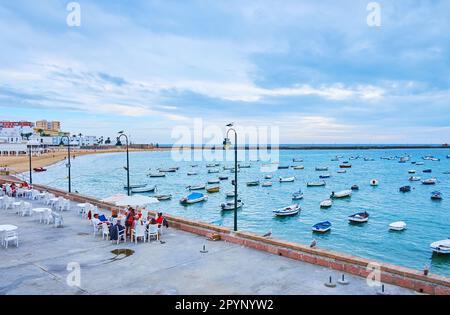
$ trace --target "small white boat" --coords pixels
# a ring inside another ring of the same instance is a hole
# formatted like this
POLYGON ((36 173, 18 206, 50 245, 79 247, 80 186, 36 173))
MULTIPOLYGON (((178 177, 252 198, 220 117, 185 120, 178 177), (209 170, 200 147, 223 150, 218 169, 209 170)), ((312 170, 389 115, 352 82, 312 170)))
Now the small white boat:
POLYGON ((411 174, 415 174, 416 172, 416 170, 409 170, 408 173, 411 174))
POLYGON ((316 182, 309 182, 307 183, 307 187, 315 187, 326 186, 326 182, 324 181, 320 181, 316 182))
MULTIPOLYGON (((234 210, 235 208, 235 203, 233 202, 226 202, 228 203, 223 203, 221 204, 221 208, 223 211, 234 210)), ((241 207, 245 204, 239 200, 238 200, 236 209, 242 208, 241 207)))
POLYGON ((250 182, 247 182, 246 185, 250 187, 254 186, 258 186, 260 185, 260 181, 254 181, 250 182))
POLYGON ((151 192, 155 191, 156 187, 155 185, 153 186, 147 186, 139 188, 135 188, 131 189, 131 193, 142 193, 151 192))
POLYGON ((238 167, 241 168, 249 168, 252 166, 249 164, 239 164, 238 167))
POLYGON ((234 167, 230 166, 223 166, 223 170, 234 170, 234 167))
POLYGON ((303 162, 303 159, 299 158, 293 158, 293 162, 303 162))
POLYGON ((205 167, 209 168, 216 167, 216 164, 214 163, 209 163, 205 165, 207 166, 205 167))
POLYGON ((326 199, 322 201, 321 200, 320 207, 323 208, 328 208, 332 206, 332 200, 330 199, 326 199))
POLYGON ((263 178, 268 179, 272 179, 272 175, 265 175, 265 177, 263 178))
POLYGON ((165 173, 169 173, 176 172, 177 170, 177 168, 161 168, 157 170, 160 172, 165 173))
POLYGON ((390 224, 389 225, 389 229, 392 230, 397 231, 401 231, 405 229, 406 229, 406 223, 402 221, 396 221, 398 222, 394 222, 390 224))
POLYGON ((328 171, 328 167, 316 167, 315 170, 318 171, 328 171))
POLYGON ((295 181, 295 177, 290 177, 286 178, 280 177, 279 180, 280 183, 287 182, 293 182, 295 181))
POLYGON ((231 192, 226 192, 226 196, 227 198, 231 198, 235 196, 235 192, 233 191, 229 191, 231 192))
MULTIPOLYGON (((146 186, 146 184, 130 184, 130 189, 133 189, 142 188, 146 186)), ((124 189, 126 189, 129 187, 126 185, 125 184, 124 189)))
POLYGON ((206 185, 204 184, 199 184, 197 185, 193 185, 187 186, 187 189, 190 190, 202 190, 206 188, 206 185))
POLYGON ((159 200, 160 201, 169 200, 173 197, 172 196, 171 194, 161 194, 159 195, 154 195, 153 197, 159 200))
POLYGON ((369 217, 369 213, 365 212, 360 212, 362 213, 357 213, 352 215, 348 217, 350 222, 359 223, 363 223, 368 222, 369 217))
POLYGON ((262 187, 271 187, 273 185, 272 182, 263 182, 262 185, 262 187))
POLYGON ((339 170, 336 172, 342 174, 348 172, 344 169, 340 169, 342 170, 339 170))
POLYGON ((273 213, 277 216, 289 216, 298 214, 300 210, 300 206, 299 204, 295 204, 284 208, 273 210, 273 213))
POLYGON ((336 192, 332 192, 330 196, 330 198, 341 198, 350 197, 352 194, 352 190, 342 190, 344 191, 336 192))
POLYGON ((151 173, 147 176, 152 177, 165 177, 166 175, 166 174, 162 172, 159 172, 155 173, 151 173))
POLYGON ((211 179, 206 182, 209 184, 216 184, 220 183, 220 179, 216 178, 218 179, 211 179))
POLYGON ((208 172, 210 174, 215 173, 219 173, 219 170, 217 169, 209 169, 208 172))
POLYGON ((416 165, 420 165, 418 166, 424 165, 424 162, 416 162, 416 165))
POLYGON ((192 204, 200 202, 205 201, 208 199, 208 195, 206 194, 201 193, 197 192, 193 192, 191 193, 185 197, 183 197, 180 201, 181 204, 192 204))
POLYGON ((187 175, 189 176, 193 176, 199 174, 196 172, 188 172, 187 175))
POLYGON ((370 182, 370 185, 373 186, 378 186, 379 184, 378 180, 374 179, 373 178, 370 182))
POLYGON ((414 176, 410 176, 412 177, 409 177, 409 181, 421 181, 421 177, 414 176))
POLYGON ((431 243, 430 246, 433 251, 434 252, 440 254, 450 254, 450 239, 445 239, 447 240, 442 240, 431 243))
POLYGON ((427 185, 435 185, 437 181, 436 178, 432 178, 428 179, 424 180, 423 179, 422 184, 427 185))
POLYGON ((295 170, 303 170, 305 168, 304 165, 295 165, 297 166, 293 166, 292 169, 295 170))
POLYGON ((303 199, 304 195, 301 191, 299 191, 292 194, 292 200, 299 200, 303 199))
POLYGON ((322 175, 321 175, 318 177, 322 179, 329 178, 331 177, 331 174, 324 174, 322 175))

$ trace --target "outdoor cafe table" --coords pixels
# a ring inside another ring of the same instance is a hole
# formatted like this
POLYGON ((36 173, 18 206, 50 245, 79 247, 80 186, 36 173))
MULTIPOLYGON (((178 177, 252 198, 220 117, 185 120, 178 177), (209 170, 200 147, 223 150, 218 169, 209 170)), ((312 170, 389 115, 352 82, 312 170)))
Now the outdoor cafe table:
POLYGON ((9 231, 13 231, 18 229, 18 227, 14 225, 7 224, 5 225, 0 225, 0 235, 1 243, 3 244, 4 233, 9 231))
POLYGON ((49 208, 36 208, 32 209, 32 210, 34 214, 39 214, 39 221, 41 224, 44 218, 44 214, 48 212, 49 212, 53 211, 49 208))

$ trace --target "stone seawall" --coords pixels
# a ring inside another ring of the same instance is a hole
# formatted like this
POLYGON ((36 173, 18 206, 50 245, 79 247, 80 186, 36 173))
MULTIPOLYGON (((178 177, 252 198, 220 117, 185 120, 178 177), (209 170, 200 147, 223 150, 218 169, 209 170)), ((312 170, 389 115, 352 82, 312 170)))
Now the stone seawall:
MULTIPOLYGON (((423 272, 386 263, 382 263, 359 257, 318 248, 311 248, 305 245, 271 238, 267 238, 248 232, 235 232, 227 228, 198 221, 189 220, 184 218, 167 214, 166 217, 171 227, 201 236, 208 237, 220 235, 221 240, 244 246, 258 250, 325 267, 363 277, 367 277, 372 271, 368 266, 379 265, 381 282, 415 290, 422 293, 440 295, 450 295, 450 278, 431 274, 425 276, 423 272)), ((122 211, 123 209, 108 203, 102 202, 95 198, 72 193, 42 185, 34 185, 35 189, 48 191, 58 196, 62 196, 73 201, 82 203, 89 202, 101 209, 116 212, 122 211)), ((0 183, 5 182, 5 179, 0 179, 0 183)))

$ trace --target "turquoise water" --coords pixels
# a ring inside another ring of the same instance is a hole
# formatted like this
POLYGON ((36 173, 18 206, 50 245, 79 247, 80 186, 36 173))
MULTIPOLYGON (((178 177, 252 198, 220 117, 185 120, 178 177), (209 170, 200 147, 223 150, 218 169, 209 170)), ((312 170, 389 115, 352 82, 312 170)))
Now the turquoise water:
MULTIPOLYGON (((342 150, 280 151, 280 165, 303 164, 305 170, 282 169, 273 173, 273 187, 246 187, 245 182, 256 180, 264 181, 264 173, 259 169, 263 162, 249 162, 253 167, 239 172, 239 197, 246 205, 238 212, 238 229, 266 234, 271 228, 275 238, 308 244, 315 238, 320 247, 417 269, 429 265, 432 272, 450 277, 450 257, 432 255, 428 245, 432 242, 450 237, 450 176, 442 173, 450 170, 450 159, 446 159, 450 149, 403 149, 399 150, 342 150), (271 210, 293 204, 291 194, 300 188, 304 193, 304 199, 299 201, 302 209, 298 216, 283 218, 274 217, 271 210), (332 192, 347 189, 354 184, 359 185, 360 190, 354 192, 351 198, 334 201, 330 209, 321 209, 318 204, 332 192), (332 178, 326 179, 327 187, 306 188, 306 182, 319 179, 320 172, 315 171, 315 166, 328 166, 332 178), (438 182, 434 187, 408 181, 409 169, 415 169, 422 179, 436 177, 438 182), (370 213, 369 223, 362 225, 352 225, 348 223, 347 216, 365 210, 370 213), (311 234, 311 225, 327 219, 333 223, 331 232, 324 235, 311 234), (373 157, 374 161, 354 160, 348 161, 354 166, 344 174, 337 174, 338 165, 352 156, 373 157), (410 163, 400 163, 396 160, 383 160, 379 157, 411 155, 411 161, 425 162, 424 166, 417 166, 410 163), (388 224, 400 220, 405 221, 409 228, 402 232, 388 232, 388 224), (278 176, 294 176, 298 179, 293 183, 277 183, 278 176), (432 201, 429 194, 435 190, 440 190, 445 198, 441 201, 432 201), (441 159, 440 161, 422 161, 421 156, 432 155, 441 159), (398 188, 409 184, 413 189, 408 193, 400 193, 398 188), (379 187, 372 187, 369 183, 371 179, 379 180, 379 187), (293 163, 292 158, 303 158, 303 163, 293 163), (433 169, 433 174, 423 174, 422 169, 433 169), (343 155, 339 162, 330 160, 337 155, 343 155)), ((221 193, 210 194, 207 202, 185 207, 179 204, 179 199, 187 193, 185 186, 204 182, 220 174, 208 174, 206 166, 209 162, 173 162, 170 152, 141 152, 130 154, 131 184, 141 183, 156 184, 160 193, 171 193, 174 199, 154 205, 153 209, 207 222, 222 220, 224 226, 233 227, 233 212, 222 213, 219 205, 226 200, 225 192, 232 190, 230 171, 221 170, 220 175, 228 175, 230 180, 221 182, 221 193), (167 173, 166 178, 150 178, 146 176, 152 168, 180 166, 178 173, 167 173), (196 170, 200 175, 188 177, 186 172, 196 170), (191 164, 198 164, 198 168, 192 168, 191 164)), ((84 194, 99 197, 106 197, 120 192, 125 193, 126 173, 123 167, 127 161, 124 153, 78 156, 72 163, 72 189, 84 194)), ((34 174, 34 181, 67 190, 67 170, 63 162, 49 168, 47 172, 34 174)), ((231 167, 233 161, 220 163, 231 167)))

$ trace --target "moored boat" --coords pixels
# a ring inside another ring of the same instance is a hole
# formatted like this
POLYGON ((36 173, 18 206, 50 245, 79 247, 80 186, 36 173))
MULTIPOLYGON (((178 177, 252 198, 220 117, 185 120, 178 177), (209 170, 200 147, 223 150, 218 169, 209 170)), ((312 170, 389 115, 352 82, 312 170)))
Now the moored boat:
POLYGON ((154 195, 153 197, 159 200, 160 201, 169 200, 173 197, 172 196, 171 194, 161 194, 159 195, 154 195))
MULTIPOLYGON (((146 186, 146 184, 130 184, 129 188, 132 189, 142 188, 146 186)), ((128 188, 126 184, 123 188, 126 189, 128 188)))
POLYGON ((196 172, 188 172, 187 175, 189 176, 193 176, 199 174, 196 172))
POLYGON ((327 221, 322 221, 324 222, 320 222, 314 225, 313 224, 312 230, 313 232, 320 233, 325 233, 331 230, 331 226, 332 226, 331 222, 327 221))
POLYGON ((300 210, 300 206, 299 204, 295 204, 293 205, 279 209, 273 210, 273 213, 277 216, 289 216, 298 214, 300 210))
POLYGON ((369 217, 369 213, 365 212, 362 212, 351 215, 348 218, 350 222, 359 223, 363 223, 368 222, 369 217))
POLYGON ((263 178, 268 179, 272 179, 272 175, 265 175, 265 177, 263 178))
POLYGON ((330 199, 326 199, 320 202, 320 207, 323 208, 328 208, 332 206, 332 200, 330 199))
POLYGON ((342 174, 348 172, 344 169, 343 170, 339 170, 336 172, 342 174))
POLYGON ((424 172, 422 173, 432 173, 432 169, 426 169, 422 171, 424 172))
POLYGON ((181 204, 192 204, 200 202, 205 201, 208 199, 208 195, 201 193, 197 192, 193 192, 179 200, 181 204))
POLYGON ((352 194, 352 190, 345 190, 338 192, 334 192, 334 191, 331 193, 330 198, 341 198, 350 197, 352 194))
POLYGON ((278 169, 289 169, 289 166, 278 166, 278 169))
POLYGON ((352 165, 350 164, 342 164, 338 166, 341 168, 352 168, 352 165))
POLYGON ((165 177, 166 175, 166 174, 162 172, 158 172, 156 173, 151 173, 147 176, 152 177, 156 177, 154 178, 159 177, 165 177))
POLYGON ((303 199, 304 195, 303 196, 303 192, 301 192, 301 190, 292 194, 292 200, 299 200, 303 199))
POLYGON ((296 165, 291 167, 293 168, 291 169, 296 170, 303 170, 305 168, 304 165, 296 165))
POLYGON ((286 178, 280 177, 279 180, 280 183, 290 182, 294 182, 295 181, 295 177, 288 177, 286 178))
POLYGON ((407 224, 403 221, 398 221, 389 224, 389 229, 392 230, 397 231, 401 231, 405 229, 406 229, 407 224))
POLYGON ((378 180, 374 179, 373 178, 370 182, 370 185, 373 186, 378 186, 379 184, 378 180))
POLYGON ((273 185, 272 182, 263 182, 261 186, 264 187, 271 187, 273 185))
POLYGON ((246 185, 250 187, 253 186, 258 186, 260 185, 260 181, 250 181, 252 182, 247 182, 246 185))
POLYGON ((446 240, 442 240, 431 243, 430 246, 433 251, 434 252, 440 254, 450 254, 450 239, 444 239, 446 240))
POLYGON ((351 190, 359 190, 359 186, 355 184, 351 186, 351 190))
POLYGON ((249 164, 239 164, 238 167, 241 168, 249 168, 252 166, 249 164))
POLYGON ((227 176, 219 176, 219 180, 228 180, 229 177, 227 176))
POLYGON ((423 179, 422 184, 427 185, 435 185, 437 181, 436 178, 432 178, 428 179, 424 180, 423 179))
POLYGON ((433 191, 431 194, 431 199, 436 200, 442 200, 443 196, 442 198, 442 193, 438 191, 433 191))
POLYGON ((409 170, 408 173, 411 174, 415 174, 416 172, 416 170, 409 170))
POLYGON ((215 173, 219 173, 219 170, 217 169, 209 169, 208 172, 210 174, 215 173))
POLYGON ((36 172, 44 172, 48 170, 42 167, 36 167, 32 169, 36 172))
POLYGON ((211 179, 206 182, 209 184, 216 184, 220 183, 220 179, 216 178, 218 179, 211 179))
POLYGON ((209 186, 211 187, 206 187, 206 191, 209 193, 216 193, 220 191, 220 186, 209 186))
POLYGON ((154 192, 156 188, 156 185, 152 186, 146 186, 138 188, 135 188, 131 189, 131 193, 139 193, 154 192))
POLYGON ((307 182, 307 187, 315 187, 326 186, 326 182, 324 181, 319 181, 317 182, 307 182))
POLYGON ((199 184, 195 185, 192 185, 185 187, 189 190, 202 190, 206 188, 206 185, 204 184, 199 184))
MULTIPOLYGON (((235 208, 235 203, 233 202, 226 202, 228 203, 223 203, 221 204, 221 208, 223 211, 234 210, 235 208)), ((244 204, 244 203, 240 201, 242 200, 238 200, 236 204, 237 205, 236 207, 237 209, 241 208, 244 204)))
POLYGON ((414 176, 410 176, 412 177, 409 177, 409 181, 420 181, 421 179, 421 177, 414 176))
POLYGON ((316 167, 315 170, 318 171, 328 171, 328 167, 316 167))
POLYGON ((331 177, 331 174, 324 174, 322 175, 321 175, 318 177, 322 179, 329 178, 331 177))
POLYGON ((399 188, 399 191, 402 192, 410 192, 411 190, 411 186, 403 186, 399 188))
POLYGON ((303 159, 299 158, 293 158, 293 162, 303 162, 303 159))

